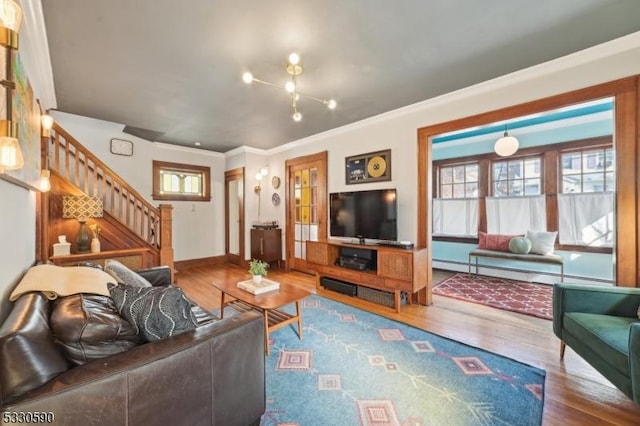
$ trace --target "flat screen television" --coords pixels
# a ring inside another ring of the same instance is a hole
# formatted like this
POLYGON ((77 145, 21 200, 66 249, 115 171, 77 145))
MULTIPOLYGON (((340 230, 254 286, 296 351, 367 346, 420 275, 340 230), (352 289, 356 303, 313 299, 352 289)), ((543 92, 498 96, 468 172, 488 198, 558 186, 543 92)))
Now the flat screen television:
POLYGON ((335 237, 341 237, 360 238, 393 241, 397 241, 397 206, 395 189, 386 189, 382 190, 372 190, 332 193, 330 195, 330 236, 335 237))

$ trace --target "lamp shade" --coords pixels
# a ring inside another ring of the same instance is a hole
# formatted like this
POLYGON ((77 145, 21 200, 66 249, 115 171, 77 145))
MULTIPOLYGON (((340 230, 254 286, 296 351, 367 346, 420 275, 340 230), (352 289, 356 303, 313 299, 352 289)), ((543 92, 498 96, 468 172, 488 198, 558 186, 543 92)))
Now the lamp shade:
POLYGON ((0 0, 0 26, 7 28, 15 32, 18 32, 21 24, 22 18, 22 11, 18 3, 13 0, 0 0))
POLYGON ((44 192, 48 192, 51 188, 50 175, 50 171, 45 169, 41 170, 41 175, 40 179, 39 186, 40 191, 44 192))
POLYGON ((0 137, 0 170, 16 170, 22 168, 24 164, 24 160, 18 139, 8 136, 0 137))
POLYGON ((498 139, 494 145, 494 149, 497 154, 501 156, 509 156, 514 154, 519 148, 519 144, 518 140, 514 137, 510 136, 505 132, 504 136, 498 139))
POLYGON ((84 220, 87 218, 103 217, 103 205, 102 201, 99 197, 79 196, 63 196, 63 218, 74 218, 80 220, 84 220))
POLYGON ((16 1, 12 0, 0 0, 0 45, 17 50, 18 48, 18 33, 22 19, 22 10, 16 1))

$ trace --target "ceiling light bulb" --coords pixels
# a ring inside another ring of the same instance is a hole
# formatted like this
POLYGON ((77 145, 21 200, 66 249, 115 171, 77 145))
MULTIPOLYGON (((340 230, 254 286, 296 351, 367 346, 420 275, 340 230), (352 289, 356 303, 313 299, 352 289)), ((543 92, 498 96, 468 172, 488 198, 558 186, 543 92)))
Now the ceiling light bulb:
POLYGON ((300 112, 296 111, 293 115, 293 117, 294 121, 298 122, 301 121, 302 117, 302 114, 300 112))
POLYGON ((330 99, 326 104, 329 109, 335 109, 337 105, 336 101, 334 99, 330 99))
POLYGON ((248 84, 252 83, 253 79, 253 77, 251 73, 247 72, 245 72, 242 77, 244 82, 248 84))
POLYGON ((296 53, 291 53, 289 56, 289 63, 293 65, 296 65, 300 62, 300 58, 298 54, 296 53))
POLYGON ((288 93, 292 93, 295 92, 296 86, 294 82, 292 81, 288 81, 285 85, 285 89, 288 93))

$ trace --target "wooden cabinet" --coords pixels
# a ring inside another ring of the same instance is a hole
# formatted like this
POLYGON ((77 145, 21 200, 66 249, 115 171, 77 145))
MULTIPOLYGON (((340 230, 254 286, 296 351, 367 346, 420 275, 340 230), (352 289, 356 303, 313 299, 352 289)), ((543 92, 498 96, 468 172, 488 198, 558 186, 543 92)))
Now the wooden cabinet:
MULTIPOLYGON (((320 278, 328 277, 348 282, 356 285, 394 293, 395 309, 400 311, 400 300, 401 292, 407 292, 410 296, 420 292, 424 293, 424 297, 418 297, 421 303, 430 304, 432 285, 429 281, 429 260, 426 248, 411 249, 393 248, 382 246, 368 245, 364 246, 351 244, 338 241, 326 240, 328 241, 306 241, 307 269, 313 270, 316 274, 317 280, 316 286, 320 287, 320 278), (339 257, 343 248, 369 251, 374 260, 372 269, 365 271, 353 270, 336 265, 336 261, 339 257)), ((407 300, 411 302, 411 296, 407 300)))
POLYGON ((251 259, 258 259, 270 263, 277 262, 279 268, 282 254, 281 229, 278 228, 274 229, 251 229, 251 259))

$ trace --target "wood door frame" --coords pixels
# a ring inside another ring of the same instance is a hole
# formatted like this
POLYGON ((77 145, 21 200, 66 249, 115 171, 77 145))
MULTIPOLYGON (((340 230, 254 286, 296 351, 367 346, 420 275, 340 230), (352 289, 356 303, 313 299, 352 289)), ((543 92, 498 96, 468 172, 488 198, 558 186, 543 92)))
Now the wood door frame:
POLYGON ((244 210, 245 196, 244 179, 245 181, 245 168, 243 167, 225 171, 225 256, 227 261, 236 264, 243 267, 245 263, 244 253, 245 255, 245 214, 244 210), (240 186, 242 189, 242 195, 238 201, 239 213, 239 255, 237 256, 229 253, 230 226, 229 221, 229 197, 230 197, 228 185, 232 181, 240 181, 240 186), (238 256, 238 260, 234 258, 238 256))
MULTIPOLYGON (((327 174, 328 166, 328 151, 323 151, 318 153, 289 159, 285 161, 285 226, 286 227, 285 238, 286 242, 285 247, 285 253, 287 269, 294 263, 290 261, 295 253, 294 241, 292 239, 295 234, 294 226, 295 222, 295 218, 292 213, 291 206, 292 201, 290 196, 291 184, 291 169, 302 164, 320 161, 323 168, 324 182, 324 186, 323 190, 318 192, 318 200, 324 200, 324 208, 319 208, 317 212, 318 216, 318 240, 325 240, 327 237, 327 216, 328 194, 328 178, 327 174)), ((311 273, 311 271, 304 269, 303 272, 311 273)))
POLYGON ((431 211, 433 186, 431 140, 439 134, 541 112, 601 98, 611 97, 615 99, 614 118, 615 122, 614 143, 616 158, 616 230, 624 230, 623 239, 620 232, 616 232, 616 239, 614 243, 615 283, 620 286, 640 286, 640 250, 638 243, 640 236, 640 200, 638 180, 640 176, 640 76, 633 76, 513 106, 418 129, 418 245, 431 247, 432 235, 428 220, 431 211))

